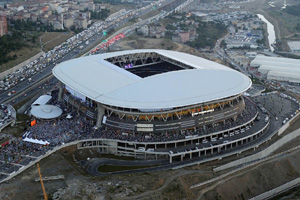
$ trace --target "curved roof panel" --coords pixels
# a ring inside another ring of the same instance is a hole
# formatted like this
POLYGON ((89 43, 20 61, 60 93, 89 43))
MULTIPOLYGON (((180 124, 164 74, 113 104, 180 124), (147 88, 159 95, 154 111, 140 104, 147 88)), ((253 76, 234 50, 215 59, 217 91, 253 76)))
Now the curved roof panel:
POLYGON ((59 117, 62 113, 62 109, 56 106, 52 105, 49 105, 45 104, 47 105, 34 106, 31 110, 31 114, 36 117, 40 119, 51 119, 59 117))
POLYGON ((295 68, 300 68, 300 64, 299 59, 295 59, 279 57, 273 57, 261 55, 257 55, 254 60, 251 61, 250 66, 255 66, 268 65, 284 67, 295 68))
POLYGON ((246 76, 223 65, 198 57, 184 53, 164 50, 140 50, 122 51, 80 58, 64 62, 58 65, 53 69, 53 73, 58 79, 69 87, 90 98, 98 102, 109 105, 128 108, 147 109, 165 109, 207 102, 224 98, 239 94, 247 90, 252 84, 250 79, 246 76), (106 61, 107 58, 129 54, 142 53, 145 52, 153 52, 194 67, 194 69, 175 71, 155 75, 142 78, 106 61))

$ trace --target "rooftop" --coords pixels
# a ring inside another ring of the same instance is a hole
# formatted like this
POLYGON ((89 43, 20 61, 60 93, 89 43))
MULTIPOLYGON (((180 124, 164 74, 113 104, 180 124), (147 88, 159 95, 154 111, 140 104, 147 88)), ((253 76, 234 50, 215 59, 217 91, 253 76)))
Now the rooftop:
POLYGON ((128 108, 134 108, 143 110, 160 109, 167 109, 212 101, 228 97, 239 94, 247 90, 251 85, 251 80, 246 76, 223 65, 198 57, 188 54, 174 51, 149 49, 138 50, 122 51, 78 58, 61 63, 53 69, 53 75, 68 87, 80 94, 103 104, 128 108), (156 54, 172 63, 174 63, 186 69, 167 72, 152 75, 143 78, 106 60, 114 58, 115 62, 128 59, 132 61, 137 58, 147 57, 156 54))

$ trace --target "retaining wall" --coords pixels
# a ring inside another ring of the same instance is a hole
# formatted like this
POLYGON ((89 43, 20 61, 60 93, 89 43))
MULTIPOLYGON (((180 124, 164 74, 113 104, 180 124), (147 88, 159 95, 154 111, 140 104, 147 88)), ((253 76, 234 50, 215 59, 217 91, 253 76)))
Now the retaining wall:
POLYGON ((300 178, 297 178, 293 180, 276 188, 273 189, 261 194, 250 199, 248 200, 258 200, 269 199, 281 193, 290 189, 299 185, 300 183, 300 178))
MULTIPOLYGON (((297 129, 297 130, 285 136, 277 141, 276 142, 265 149, 253 155, 237 160, 221 166, 213 169, 215 170, 213 171, 220 171, 233 167, 247 163, 252 162, 256 160, 261 159, 270 155, 278 149, 287 143, 291 141, 295 138, 299 136, 300 136, 300 129, 297 129)), ((281 127, 285 130, 288 126, 286 127, 281 127)))
POLYGON ((49 151, 45 154, 39 157, 35 160, 31 162, 27 165, 22 167, 17 171, 12 173, 6 178, 1 181, 0 180, 0 184, 11 179, 24 171, 37 163, 41 160, 47 157, 53 153, 63 148, 74 145, 78 145, 76 144, 80 141, 75 141, 70 143, 69 143, 61 145, 61 146, 56 147, 49 151))

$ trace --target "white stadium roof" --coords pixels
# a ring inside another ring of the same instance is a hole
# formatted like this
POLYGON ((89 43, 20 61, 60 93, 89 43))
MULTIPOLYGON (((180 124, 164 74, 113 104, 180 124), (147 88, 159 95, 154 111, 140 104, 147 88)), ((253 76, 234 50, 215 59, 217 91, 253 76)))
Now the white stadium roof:
POLYGON ((122 51, 91 56, 70 60, 57 65, 53 70, 53 74, 63 83, 75 91, 87 97, 103 104, 127 108, 146 109, 165 109, 207 102, 224 98, 239 94, 247 90, 252 84, 250 79, 239 72, 217 63, 202 58, 187 54, 173 51, 152 49, 146 50, 138 50, 122 51), (194 67, 194 69, 174 71, 142 78, 105 60, 107 58, 129 54, 140 53, 153 52, 194 67))

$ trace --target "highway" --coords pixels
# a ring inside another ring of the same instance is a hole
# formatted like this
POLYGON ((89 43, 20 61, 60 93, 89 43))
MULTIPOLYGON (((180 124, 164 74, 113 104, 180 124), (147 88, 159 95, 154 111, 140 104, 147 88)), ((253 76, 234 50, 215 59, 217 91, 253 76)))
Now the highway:
MULTIPOLYGON (((52 63, 35 74, 31 76, 32 82, 26 80, 17 84, 6 91, 0 91, 0 102, 2 103, 15 104, 25 99, 30 96, 39 92, 45 91, 45 92, 49 90, 51 86, 55 85, 57 83, 57 79, 53 77, 48 77, 52 75, 52 70, 56 64, 72 59, 84 54, 86 52, 99 44, 104 38, 101 30, 97 34, 88 39, 89 43, 87 45, 84 40, 83 42, 68 53, 59 59, 54 63, 52 63), (12 93, 13 89, 16 93, 14 94, 12 93), (8 95, 9 91, 11 94, 10 96, 8 95), (84 48, 80 48, 81 45, 84 48)), ((108 33, 111 30, 115 30, 127 23, 130 19, 144 15, 152 11, 152 6, 146 9, 131 16, 127 17, 121 21, 115 21, 109 22, 108 26, 109 27, 105 29, 108 33)), ((168 0, 164 2, 157 8, 162 7, 168 3, 169 3, 175 0, 168 0)))

